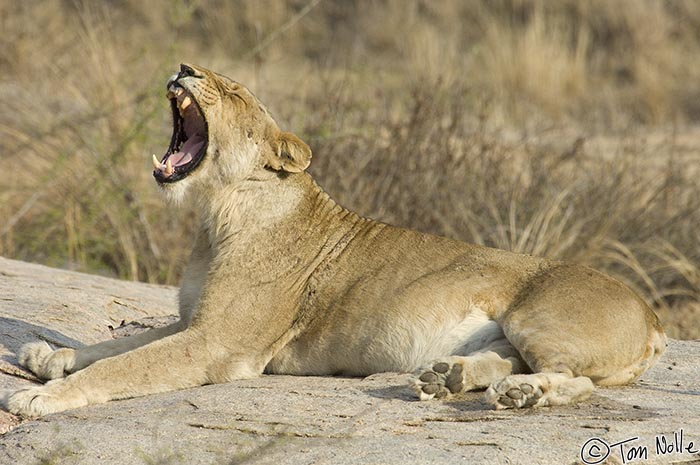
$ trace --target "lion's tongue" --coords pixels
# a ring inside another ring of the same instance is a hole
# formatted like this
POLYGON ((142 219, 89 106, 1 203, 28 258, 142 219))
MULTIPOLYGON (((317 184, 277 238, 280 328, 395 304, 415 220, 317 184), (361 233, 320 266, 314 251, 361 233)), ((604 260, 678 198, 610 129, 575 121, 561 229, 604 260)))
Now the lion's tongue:
POLYGON ((197 135, 193 135, 186 140, 180 151, 173 153, 169 158, 173 166, 180 166, 190 162, 193 158, 201 149, 205 142, 204 137, 197 135))

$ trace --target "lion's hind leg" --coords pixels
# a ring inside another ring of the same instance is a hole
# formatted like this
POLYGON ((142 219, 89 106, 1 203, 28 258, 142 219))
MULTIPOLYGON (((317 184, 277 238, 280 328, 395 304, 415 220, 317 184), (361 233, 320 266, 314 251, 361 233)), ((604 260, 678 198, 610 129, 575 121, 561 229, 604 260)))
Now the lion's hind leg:
MULTIPOLYGON (((511 375, 493 383, 486 392, 486 400, 498 409, 547 406, 563 405, 578 402, 589 397, 595 388, 593 380, 587 376, 576 376, 560 363, 558 367, 563 369, 563 372, 544 371, 532 374, 511 375)), ((635 360, 631 365, 612 371, 608 376, 595 378, 595 384, 606 386, 624 385, 631 382, 647 369, 659 358, 665 347, 666 337, 663 331, 650 330, 649 342, 640 358, 635 360)))
POLYGON ((548 406, 561 405, 578 402, 587 398, 595 388, 590 378, 583 376, 575 377, 562 373, 536 373, 530 374, 511 375, 493 383, 486 391, 486 400, 498 409, 548 406))
POLYGON ((493 383, 486 393, 486 399, 498 409, 562 405, 581 401, 592 393, 595 385, 622 385, 631 382, 649 368, 662 352, 665 345, 665 337, 656 316, 642 300, 621 283, 597 271, 574 265, 556 264, 532 278, 522 292, 497 319, 505 335, 527 363, 533 374, 506 377, 493 383))

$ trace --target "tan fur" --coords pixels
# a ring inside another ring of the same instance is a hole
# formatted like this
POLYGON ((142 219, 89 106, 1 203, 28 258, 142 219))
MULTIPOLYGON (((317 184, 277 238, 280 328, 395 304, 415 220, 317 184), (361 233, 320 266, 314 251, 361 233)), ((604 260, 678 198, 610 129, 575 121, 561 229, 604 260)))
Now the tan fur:
POLYGON ((180 322, 172 326, 82 349, 53 351, 46 345, 32 344, 21 351, 19 361, 38 375, 54 381, 7 395, 4 403, 13 413, 34 416, 111 400, 274 373, 301 375, 364 375, 384 371, 414 371, 411 386, 421 399, 445 397, 460 391, 487 388, 487 400, 498 408, 564 404, 586 398, 594 384, 628 384, 654 363, 665 347, 665 336, 654 313, 627 286, 590 268, 495 250, 391 226, 360 217, 338 205, 304 172, 311 159, 311 151, 298 137, 281 131, 265 108, 244 86, 200 67, 190 66, 177 82, 197 101, 208 123, 209 139, 206 156, 195 172, 178 182, 160 186, 170 200, 195 202, 202 218, 180 292, 180 322))

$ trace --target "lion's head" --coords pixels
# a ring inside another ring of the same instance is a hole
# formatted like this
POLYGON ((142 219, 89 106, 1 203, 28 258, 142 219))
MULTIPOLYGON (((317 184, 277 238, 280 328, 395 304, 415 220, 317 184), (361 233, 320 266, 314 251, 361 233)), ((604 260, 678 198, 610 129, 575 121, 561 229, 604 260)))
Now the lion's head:
POLYGON ((160 160, 153 156, 154 178, 164 190, 177 198, 181 198, 185 191, 192 186, 204 187, 235 184, 246 179, 263 179, 277 175, 281 172, 296 173, 305 170, 310 163, 311 151, 307 145, 293 134, 281 131, 267 110, 246 87, 224 76, 194 65, 182 64, 179 72, 167 81, 167 96, 171 104, 173 119, 173 132, 168 150, 160 160))

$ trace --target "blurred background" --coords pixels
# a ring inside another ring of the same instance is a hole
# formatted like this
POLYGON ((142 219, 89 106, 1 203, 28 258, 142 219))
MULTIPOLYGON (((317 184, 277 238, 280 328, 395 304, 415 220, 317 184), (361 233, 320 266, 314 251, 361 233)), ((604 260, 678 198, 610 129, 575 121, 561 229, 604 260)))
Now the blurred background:
POLYGON ((269 107, 283 129, 295 132, 311 146, 314 156, 310 171, 333 197, 348 208, 386 222, 518 252, 576 261, 612 274, 637 290, 658 312, 673 337, 700 339, 700 2, 693 0, 207 0, 0 1, 0 27, 2 31, 0 90, 0 252, 1 256, 133 280, 177 285, 192 242, 193 211, 168 208, 157 193, 149 157, 165 153, 172 130, 164 83, 183 61, 200 64, 246 84, 269 107))

